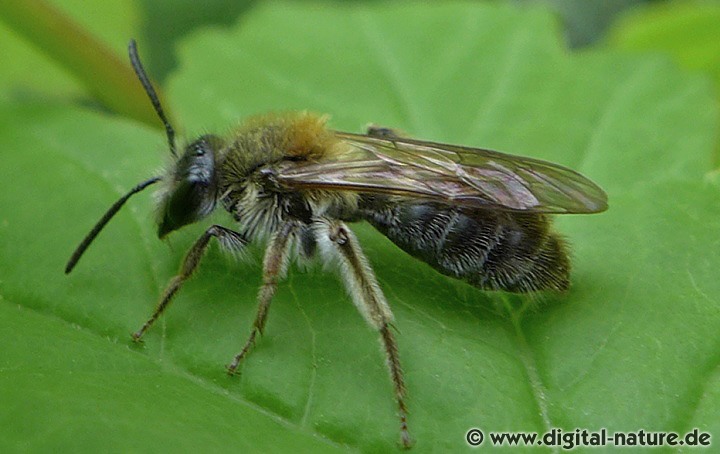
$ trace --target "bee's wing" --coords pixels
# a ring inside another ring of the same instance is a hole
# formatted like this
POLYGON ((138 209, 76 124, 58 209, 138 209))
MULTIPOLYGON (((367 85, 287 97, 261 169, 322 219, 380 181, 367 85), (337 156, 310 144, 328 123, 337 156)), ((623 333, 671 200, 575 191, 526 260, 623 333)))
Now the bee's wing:
POLYGON ((493 151, 401 138, 382 138, 346 133, 335 133, 349 149, 334 160, 319 162, 290 162, 280 169, 277 177, 280 184, 299 189, 331 189, 386 194, 429 199, 455 205, 479 208, 494 208, 549 213, 592 213, 607 210, 607 196, 596 184, 576 172, 561 166, 540 160, 509 155, 493 151))

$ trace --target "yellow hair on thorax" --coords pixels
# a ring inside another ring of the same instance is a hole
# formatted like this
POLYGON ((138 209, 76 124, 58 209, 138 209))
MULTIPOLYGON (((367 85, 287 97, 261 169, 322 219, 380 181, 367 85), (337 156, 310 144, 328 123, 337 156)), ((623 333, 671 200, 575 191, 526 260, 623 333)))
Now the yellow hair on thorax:
POLYGON ((242 125, 238 131, 239 135, 243 135, 253 131, 263 131, 267 142, 274 144, 284 157, 294 157, 312 161, 326 159, 336 151, 340 141, 336 138, 335 134, 326 127, 329 116, 316 114, 304 111, 260 115, 248 118, 242 125))

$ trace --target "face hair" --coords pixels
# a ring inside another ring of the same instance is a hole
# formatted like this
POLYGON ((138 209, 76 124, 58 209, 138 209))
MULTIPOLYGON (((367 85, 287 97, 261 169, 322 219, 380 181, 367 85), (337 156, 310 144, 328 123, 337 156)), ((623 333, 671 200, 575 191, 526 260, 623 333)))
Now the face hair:
POLYGON ((141 191, 147 187, 161 180, 161 177, 153 177, 137 185, 112 205, 84 238, 75 250, 66 265, 65 270, 65 274, 69 274, 73 269, 87 248, 110 220, 121 208, 131 196, 141 191))
POLYGON ((145 71, 137 52, 135 39, 131 39, 128 46, 129 57, 133 68, 136 74, 147 94, 155 110, 162 122, 165 128, 171 154, 177 158, 176 146, 174 136, 174 129, 166 117, 158 96, 149 79, 145 71))

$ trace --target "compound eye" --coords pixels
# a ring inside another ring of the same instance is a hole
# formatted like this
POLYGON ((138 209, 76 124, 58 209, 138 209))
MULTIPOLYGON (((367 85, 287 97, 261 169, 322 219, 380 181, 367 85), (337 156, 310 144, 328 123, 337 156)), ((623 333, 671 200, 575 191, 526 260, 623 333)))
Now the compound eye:
POLYGON ((176 163, 172 185, 169 189, 160 203, 159 236, 162 237, 174 230, 203 218, 215 208, 217 186, 214 157, 215 151, 221 147, 221 141, 213 136, 204 136, 187 146, 185 152, 176 163))

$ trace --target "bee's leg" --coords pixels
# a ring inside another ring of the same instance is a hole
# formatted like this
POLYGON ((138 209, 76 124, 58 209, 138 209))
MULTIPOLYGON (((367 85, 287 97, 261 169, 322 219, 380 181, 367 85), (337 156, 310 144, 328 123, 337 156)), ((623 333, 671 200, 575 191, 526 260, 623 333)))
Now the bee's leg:
POLYGON ((242 234, 218 225, 213 225, 205 231, 201 237, 196 241, 186 255, 183 261, 178 275, 172 278, 165 290, 161 299, 152 315, 137 332, 132 334, 133 340, 139 341, 148 328, 152 325, 167 307, 184 282, 191 276, 197 267, 212 237, 216 237, 225 248, 232 249, 239 249, 248 242, 242 234))
POLYGON ((256 336, 263 333, 269 307, 276 290, 278 281, 287 272, 290 240, 296 228, 296 224, 289 222, 284 224, 272 235, 265 253, 263 264, 263 281, 258 296, 258 307, 256 317, 250 335, 241 351, 236 355, 231 363, 227 366, 227 370, 230 375, 235 373, 240 363, 254 344, 256 336))
POLYGON ((323 220, 317 223, 317 240, 326 258, 339 260, 342 276, 355 304, 368 323, 379 331, 382 344, 386 353, 387 362, 394 387, 400 420, 401 436, 402 445, 406 448, 410 447, 412 443, 407 426, 407 408, 405 402, 406 391, 395 338, 390 328, 394 318, 370 265, 362 251, 355 235, 344 222, 323 220))

